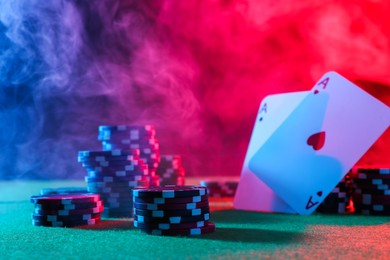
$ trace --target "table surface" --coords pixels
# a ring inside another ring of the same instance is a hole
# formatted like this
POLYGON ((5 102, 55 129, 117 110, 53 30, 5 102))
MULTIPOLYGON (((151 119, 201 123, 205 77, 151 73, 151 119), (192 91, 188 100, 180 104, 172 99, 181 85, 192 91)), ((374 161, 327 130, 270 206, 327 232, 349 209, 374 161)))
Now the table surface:
POLYGON ((211 234, 189 237, 163 237, 144 234, 132 227, 132 219, 111 219, 94 226, 67 228, 36 227, 31 225, 31 213, 34 207, 29 201, 29 196, 39 194, 40 188, 55 187, 84 186, 82 181, 69 181, 0 182, 0 245, 1 259, 115 259, 212 259, 216 258, 239 259, 263 259, 274 258, 283 259, 287 258, 300 259, 390 259, 390 217, 347 215, 330 215, 316 214, 308 216, 239 211, 233 209, 232 199, 209 199, 212 209, 211 220, 217 225, 217 231, 211 234))

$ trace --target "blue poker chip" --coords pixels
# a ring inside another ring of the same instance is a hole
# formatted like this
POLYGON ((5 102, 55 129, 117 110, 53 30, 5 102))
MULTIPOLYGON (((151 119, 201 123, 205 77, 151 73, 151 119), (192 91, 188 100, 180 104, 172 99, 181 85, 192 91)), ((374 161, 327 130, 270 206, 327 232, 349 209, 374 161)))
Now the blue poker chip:
MULTIPOLYGON (((105 166, 101 166, 87 164, 83 164, 83 166, 86 170, 90 171, 103 172, 101 173, 120 171, 137 171, 135 166, 133 165, 125 165, 127 164, 121 165, 117 165, 111 166, 113 165, 105 166)), ((141 165, 140 163, 140 171, 147 175, 147 171, 148 169, 144 166, 142 165, 147 165, 142 163, 141 165)))

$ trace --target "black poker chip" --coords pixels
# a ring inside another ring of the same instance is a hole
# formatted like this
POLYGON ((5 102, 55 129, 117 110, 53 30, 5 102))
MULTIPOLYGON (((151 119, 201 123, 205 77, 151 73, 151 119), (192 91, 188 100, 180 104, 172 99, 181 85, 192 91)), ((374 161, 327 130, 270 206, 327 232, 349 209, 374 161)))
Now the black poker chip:
POLYGON ((185 197, 202 196, 207 194, 207 191, 205 187, 189 186, 172 186, 168 185, 166 186, 159 187, 141 188, 137 188, 133 190, 133 196, 135 197, 148 198, 154 198, 158 197, 163 198, 178 198, 185 197))
POLYGON ((98 218, 93 218, 86 220, 72 220, 52 221, 37 220, 33 219, 31 223, 35 226, 55 227, 73 227, 87 225, 94 225, 102 222, 100 217, 98 218))
POLYGON ((202 227, 207 225, 209 221, 201 221, 185 223, 174 224, 168 223, 141 223, 136 220, 134 220, 133 225, 134 223, 134 227, 136 227, 144 229, 154 229, 167 230, 182 229, 197 228, 202 227))
POLYGON ((35 209, 47 211, 54 210, 70 210, 83 209, 94 208, 103 206, 102 201, 99 201, 95 202, 80 203, 62 204, 47 204, 35 203, 34 205, 35 209))
POLYGON ((163 236, 184 236, 201 235, 211 233, 216 231, 216 228, 214 223, 209 221, 205 226, 196 228, 182 229, 160 230, 162 229, 152 229, 140 228, 141 231, 145 233, 154 235, 163 236))
POLYGON ((34 213, 36 214, 43 215, 55 215, 62 216, 77 215, 86 214, 101 213, 104 209, 103 205, 99 207, 82 209, 66 210, 50 210, 34 209, 34 213))
POLYGON ((156 197, 152 198, 134 197, 134 202, 137 203, 143 203, 162 204, 174 204, 193 203, 204 202, 208 202, 208 195, 205 195, 201 196, 194 196, 179 198, 166 198, 156 197))
POLYGON ((382 175, 390 174, 390 167, 372 167, 358 166, 351 169, 351 173, 354 174, 360 173, 373 174, 384 174, 382 175))
POLYGON ((210 219, 210 215, 211 214, 208 213, 197 216, 183 216, 163 217, 151 217, 139 215, 134 214, 134 220, 136 220, 140 223, 169 223, 174 224, 185 223, 203 221, 207 221, 210 219))
POLYGON ((210 213, 209 207, 204 207, 206 208, 200 208, 189 210, 145 210, 134 208, 134 214, 141 216, 158 217, 162 217, 183 216, 198 216, 203 215, 207 213, 210 213))
POLYGON ((32 215, 32 219, 39 221, 48 221, 52 222, 63 221, 69 221, 86 220, 94 218, 100 218, 100 213, 85 214, 71 215, 66 216, 56 215, 44 215, 33 213, 32 215))
POLYGON ((30 200, 33 203, 45 204, 64 205, 68 204, 81 203, 96 202, 100 201, 100 197, 98 194, 84 193, 76 194, 67 194, 43 195, 31 196, 30 200))
POLYGON ((205 202, 192 203, 172 204, 163 204, 143 203, 134 203, 134 207, 137 209, 148 210, 189 210, 201 208, 209 207, 209 205, 208 201, 203 201, 205 202))
POLYGON ((359 185, 359 184, 376 185, 390 185, 390 179, 360 179, 354 178, 353 181, 355 183, 359 185))

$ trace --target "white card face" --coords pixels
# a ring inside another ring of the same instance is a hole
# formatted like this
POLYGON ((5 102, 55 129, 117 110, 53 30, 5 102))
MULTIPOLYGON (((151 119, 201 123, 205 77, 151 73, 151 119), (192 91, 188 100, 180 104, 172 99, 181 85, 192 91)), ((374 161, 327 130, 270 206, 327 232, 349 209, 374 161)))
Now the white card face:
POLYGON ((297 213, 279 197, 262 181, 248 168, 249 161, 257 151, 272 134, 292 112, 310 91, 303 91, 301 92, 296 92, 283 94, 271 95, 264 98, 260 105, 244 162, 241 174, 239 185, 235 194, 234 205, 235 209, 270 212, 293 213, 297 213))
POLYGON ((359 88, 336 73, 330 72, 325 75, 282 124, 258 150, 249 162, 249 168, 276 193, 296 211, 301 214, 309 214, 313 212, 327 195, 337 184, 347 172, 386 129, 390 121, 389 108, 359 88), (366 124, 361 131, 362 124, 366 124))

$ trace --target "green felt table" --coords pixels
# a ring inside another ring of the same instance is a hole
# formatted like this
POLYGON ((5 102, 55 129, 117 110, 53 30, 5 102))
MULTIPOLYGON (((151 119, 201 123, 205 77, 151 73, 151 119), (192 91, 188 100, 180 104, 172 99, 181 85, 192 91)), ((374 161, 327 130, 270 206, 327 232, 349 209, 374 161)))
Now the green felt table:
POLYGON ((102 224, 73 228, 34 227, 31 223, 31 213, 34 206, 29 201, 29 197, 38 193, 41 188, 51 187, 84 186, 82 181, 22 182, 0 182, 0 259, 216 259, 284 259, 288 258, 301 259, 390 259, 390 217, 347 215, 327 215, 317 214, 306 216, 239 211, 232 209, 232 201, 227 199, 211 199, 212 210, 211 219, 217 225, 217 232, 210 234, 191 237, 164 237, 147 235, 132 227, 132 219, 115 219, 105 220, 102 224))

